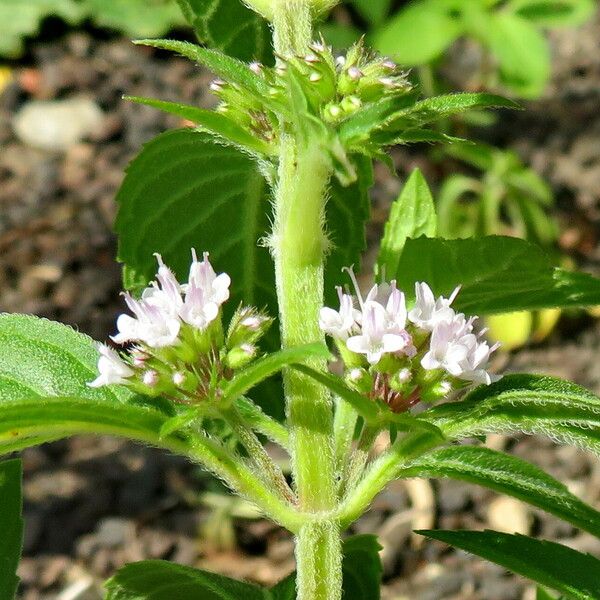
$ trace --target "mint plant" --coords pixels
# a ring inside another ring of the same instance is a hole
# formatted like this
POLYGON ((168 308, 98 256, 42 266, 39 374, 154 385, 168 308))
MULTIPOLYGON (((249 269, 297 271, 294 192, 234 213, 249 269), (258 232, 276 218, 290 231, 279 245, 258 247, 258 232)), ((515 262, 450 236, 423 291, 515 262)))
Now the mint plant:
MULTIPOLYGON (((600 535, 600 513, 536 466, 480 444, 488 433, 535 433, 600 454, 600 399, 580 386, 551 377, 523 374, 500 376, 490 372, 488 361, 495 349, 481 336, 476 315, 600 303, 600 279, 558 268, 539 246, 508 236, 442 239, 435 206, 422 174, 415 172, 393 207, 382 239, 374 286, 363 295, 354 276, 363 248, 373 159, 389 162, 386 150, 396 143, 455 141, 429 125, 469 109, 514 108, 514 102, 489 94, 460 94, 421 99, 398 65, 358 42, 341 55, 313 36, 314 23, 334 3, 326 0, 251 1, 247 2, 272 24, 274 62, 243 61, 217 49, 173 40, 143 40, 138 43, 184 55, 216 73, 211 88, 220 102, 214 111, 149 98, 131 98, 193 121, 197 127, 167 132, 147 144, 129 168, 118 196, 119 259, 124 263, 125 301, 129 310, 118 318, 111 346, 99 344, 63 325, 24 315, 0 315, 0 449, 4 454, 78 433, 119 435, 182 455, 202 466, 295 537, 297 571, 270 590, 165 561, 144 561, 125 566, 106 583, 108 600, 173 597, 326 600, 379 598, 381 570, 375 536, 342 537, 391 480, 412 477, 448 477, 481 485, 532 504, 594 535, 600 535), (291 478, 285 477, 262 443, 267 437, 290 456, 291 478), (341 366, 335 373, 327 365, 336 356, 341 366), (374 439, 386 440, 374 457, 374 439), (271 376, 283 375, 283 388, 271 376)), ((600 560, 554 543, 495 532, 422 531, 426 535, 487 558, 571 598, 600 598, 600 560)), ((185 12, 201 40, 205 34, 204 3, 185 1, 185 12)), ((15 543, 7 544, 0 574, 14 584, 15 543)), ((222 1, 212 7, 236 38, 241 32, 227 22, 222 1)), ((15 481, 18 475, 8 462, 0 472, 15 481)), ((8 513, 19 522, 13 494, 8 513)), ((256 36, 255 57, 266 55, 256 36)))

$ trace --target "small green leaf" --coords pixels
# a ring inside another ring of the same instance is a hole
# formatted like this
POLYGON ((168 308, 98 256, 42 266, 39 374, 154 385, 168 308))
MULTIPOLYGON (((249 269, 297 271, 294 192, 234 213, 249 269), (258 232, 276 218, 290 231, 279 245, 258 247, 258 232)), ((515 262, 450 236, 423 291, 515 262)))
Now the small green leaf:
POLYGON ((600 513, 584 503, 568 491, 565 486, 537 467, 521 459, 483 447, 469 446, 455 446, 435 450, 411 463, 409 467, 401 472, 400 477, 446 477, 487 487, 497 492, 512 496, 548 512, 600 538, 600 513))
POLYGON ((580 25, 593 16, 596 7, 594 0, 512 0, 509 5, 509 9, 524 18, 539 26, 547 27, 574 26, 580 25))
POLYGON ((205 600, 269 600, 269 595, 267 591, 255 585, 245 583, 209 572, 160 560, 149 560, 129 564, 122 568, 104 584, 107 590, 107 600, 170 600, 195 598, 205 600))
POLYGON ((268 63, 272 62, 271 36, 268 25, 258 14, 248 8, 239 0, 176 0, 180 7, 186 19, 193 28, 198 39, 202 43, 245 61, 259 60, 268 63))
POLYGON ((422 236, 432 237, 436 235, 437 221, 434 201, 426 181, 419 169, 415 169, 405 184, 398 198, 391 207, 390 215, 386 224, 376 267, 376 273, 385 279, 385 273, 396 273, 399 261, 407 238, 416 238, 422 236))
POLYGON ((414 282, 425 280, 437 294, 449 295, 456 286, 462 286, 454 306, 465 313, 479 315, 557 307, 591 306, 600 304, 600 280, 583 273, 571 272, 553 266, 549 258, 540 247, 517 238, 498 236, 488 236, 475 239, 453 240, 421 238, 407 241, 396 274, 386 274, 390 279, 395 276, 399 285, 410 297, 414 292, 414 282))
POLYGON ((10 600, 14 598, 19 581, 16 572, 22 548, 23 532, 21 479, 22 479, 22 469, 20 460, 0 461, 0 532, 3 532, 0 536, 0 598, 10 600))
POLYGON ((410 66, 425 64, 440 56, 456 39, 464 33, 464 26, 459 15, 455 15, 447 3, 442 0, 425 0, 417 2, 413 2, 395 15, 384 25, 373 34, 373 45, 379 52, 391 56, 403 65, 410 66), (415 38, 415 32, 418 32, 418 39, 415 38))
POLYGON ((330 352, 324 344, 318 342, 285 349, 265 356, 255 361, 244 369, 238 372, 235 376, 223 389, 223 403, 232 402, 269 377, 280 371, 285 367, 295 365, 311 358, 317 358, 326 360, 331 357, 330 352))
POLYGON ((143 39, 134 41, 135 44, 147 46, 170 51, 177 53, 204 66, 224 80, 235 84, 259 99, 264 104, 269 98, 269 87, 265 81, 251 70, 247 64, 216 50, 209 49, 187 42, 162 39, 143 39))
POLYGON ((491 561, 540 584, 554 589, 575 600, 594 600, 600 597, 600 560, 591 556, 553 542, 538 540, 523 535, 513 535, 492 531, 477 532, 473 531, 416 531, 429 538, 444 542, 491 561))
POLYGON ((542 33, 531 23, 520 16, 503 11, 490 14, 491 22, 486 30, 486 36, 485 40, 499 62, 501 81, 507 87, 525 98, 535 98, 540 96, 546 85, 551 73, 550 51, 548 43, 542 33))
POLYGON ((146 105, 193 122, 201 127, 204 131, 217 135, 225 141, 260 154, 270 154, 271 150, 268 144, 256 136, 251 134, 237 123, 221 113, 188 105, 149 98, 132 96, 125 96, 123 99, 146 105))

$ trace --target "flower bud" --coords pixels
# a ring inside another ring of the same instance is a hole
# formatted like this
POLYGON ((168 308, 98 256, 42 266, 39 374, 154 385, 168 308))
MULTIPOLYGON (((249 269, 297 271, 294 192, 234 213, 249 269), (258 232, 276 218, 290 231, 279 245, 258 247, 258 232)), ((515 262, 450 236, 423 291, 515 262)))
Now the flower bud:
POLYGON ((447 380, 443 380, 436 383, 430 387, 422 390, 420 395, 421 401, 431 403, 445 398, 452 391, 453 387, 451 383, 447 380))
POLYGON ((366 394, 372 391, 373 387, 373 377, 365 368, 354 368, 347 372, 345 378, 351 387, 362 393, 366 394))
POLYGON ((256 346, 249 344, 243 344, 227 352, 224 363, 230 368, 235 370, 243 367, 253 360, 257 352, 256 346))

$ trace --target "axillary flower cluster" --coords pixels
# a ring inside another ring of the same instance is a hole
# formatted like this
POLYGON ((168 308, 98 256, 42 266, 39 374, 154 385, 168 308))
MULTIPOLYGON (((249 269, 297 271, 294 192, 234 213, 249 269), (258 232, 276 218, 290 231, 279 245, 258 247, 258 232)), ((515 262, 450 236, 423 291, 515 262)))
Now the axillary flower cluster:
POLYGON ((430 402, 443 398, 452 391, 470 384, 489 384, 497 378, 486 371, 490 356, 499 345, 491 346, 474 331, 475 316, 468 318, 462 313, 457 312, 450 306, 461 288, 456 288, 449 298, 435 297, 427 283, 415 283, 415 305, 408 311, 404 292, 397 289, 395 281, 374 286, 363 300, 353 274, 351 274, 357 293, 358 309, 354 297, 337 288, 340 301, 339 311, 326 307, 321 310, 319 322, 322 330, 333 338, 345 366, 345 378, 350 386, 374 399, 387 403, 394 412, 404 412, 421 401, 430 402))
POLYGON ((118 333, 110 339, 117 344, 130 344, 128 352, 119 352, 104 344, 100 344, 99 376, 88 385, 94 387, 115 384, 126 385, 141 393, 153 396, 162 395, 175 401, 187 403, 218 397, 220 383, 230 378, 236 370, 246 365, 255 358, 258 352, 256 344, 273 322, 270 318, 251 307, 240 307, 235 313, 225 334, 223 327, 221 306, 229 299, 230 278, 226 273, 216 274, 205 252, 200 262, 192 249, 192 262, 187 283, 180 284, 173 273, 164 263, 160 255, 156 254, 159 266, 156 278, 143 292, 139 300, 124 292, 125 300, 133 315, 123 314, 117 318, 118 333))

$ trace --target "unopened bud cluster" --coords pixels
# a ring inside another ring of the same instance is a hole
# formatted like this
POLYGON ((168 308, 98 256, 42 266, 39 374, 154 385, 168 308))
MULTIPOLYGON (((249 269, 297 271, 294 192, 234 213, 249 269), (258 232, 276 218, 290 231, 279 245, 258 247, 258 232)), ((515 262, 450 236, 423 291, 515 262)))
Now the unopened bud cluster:
POLYGON ((159 266, 155 281, 136 300, 128 293, 124 294, 125 300, 133 315, 123 314, 117 318, 118 333, 111 339, 117 344, 130 344, 128 351, 120 352, 104 344, 100 345, 99 376, 88 385, 95 387, 114 384, 126 385, 141 393, 152 396, 162 395, 173 400, 188 403, 219 398, 220 384, 231 378, 235 370, 245 366, 255 358, 258 352, 257 343, 271 325, 272 320, 251 307, 239 307, 232 318, 227 331, 223 330, 221 306, 229 299, 230 277, 225 273, 216 275, 206 252, 200 262, 193 250, 188 282, 180 284, 171 270, 164 264, 160 255, 156 254, 159 266))
POLYGON ((404 412, 421 401, 432 402, 447 396, 450 392, 470 384, 489 384, 496 378, 487 372, 487 364, 497 345, 491 346, 473 331, 476 317, 468 318, 454 310, 451 305, 458 292, 458 287, 449 298, 435 297, 427 283, 416 283, 416 302, 411 310, 407 310, 405 295, 392 282, 374 286, 363 300, 357 288, 358 309, 354 306, 355 299, 338 288, 340 307, 339 311, 326 307, 321 309, 319 322, 322 330, 334 339, 345 365, 345 377, 350 386, 374 399, 383 401, 395 412, 404 412))
MULTIPOLYGON (((335 56, 331 47, 321 42, 313 42, 306 55, 284 58, 279 57, 275 67, 267 67, 258 63, 250 63, 249 68, 265 82, 268 93, 264 98, 249 92, 235 83, 216 80, 211 85, 211 90, 222 100, 217 110, 272 147, 274 155, 280 132, 282 115, 284 121, 290 119, 290 94, 301 93, 308 112, 301 115, 302 120, 309 116, 329 128, 329 136, 334 137, 340 125, 355 113, 387 98, 403 96, 412 90, 404 74, 394 62, 384 57, 373 54, 360 42, 351 47, 345 56, 335 56)), ((347 147, 346 151, 355 151, 347 147)))

